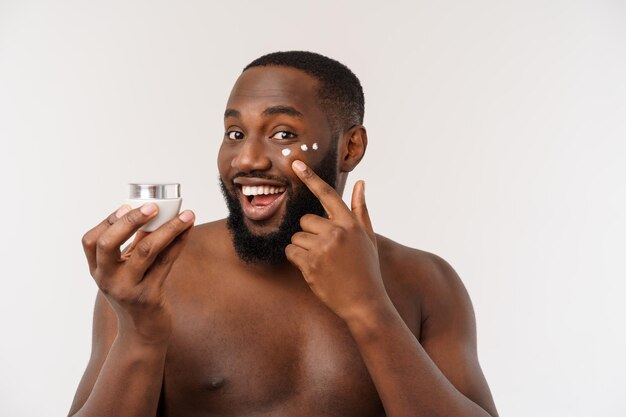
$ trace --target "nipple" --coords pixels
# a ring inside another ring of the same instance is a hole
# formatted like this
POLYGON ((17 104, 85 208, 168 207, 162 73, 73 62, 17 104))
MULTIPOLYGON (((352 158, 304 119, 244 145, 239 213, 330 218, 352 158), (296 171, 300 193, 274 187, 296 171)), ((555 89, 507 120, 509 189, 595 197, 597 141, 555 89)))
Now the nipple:
POLYGON ((219 389, 225 385, 226 381, 225 377, 215 375, 214 376, 210 376, 207 378, 205 386, 210 391, 215 391, 219 389))

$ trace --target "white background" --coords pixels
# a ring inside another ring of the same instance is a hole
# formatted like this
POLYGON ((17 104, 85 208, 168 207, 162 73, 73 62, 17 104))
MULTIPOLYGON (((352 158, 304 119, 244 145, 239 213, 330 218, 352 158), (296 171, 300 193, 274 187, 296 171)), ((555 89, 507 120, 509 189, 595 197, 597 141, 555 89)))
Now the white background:
POLYGON ((349 181, 365 178, 375 230, 401 243, 439 254, 453 265, 466 284, 476 309, 480 360, 502 416, 625 416, 626 366, 624 237, 626 226, 626 1, 507 1, 305 2, 269 1, 184 1, 0 1, 0 171, 1 175, 0 416, 65 416, 89 356, 92 309, 96 288, 88 272, 80 243, 81 235, 122 203, 129 180, 171 180, 183 183, 184 207, 196 210, 199 224, 227 214, 217 186, 216 154, 223 133, 222 118, 225 102, 234 80, 249 61, 272 50, 314 50, 344 62, 360 77, 366 93, 366 122, 371 143, 364 161, 349 181))

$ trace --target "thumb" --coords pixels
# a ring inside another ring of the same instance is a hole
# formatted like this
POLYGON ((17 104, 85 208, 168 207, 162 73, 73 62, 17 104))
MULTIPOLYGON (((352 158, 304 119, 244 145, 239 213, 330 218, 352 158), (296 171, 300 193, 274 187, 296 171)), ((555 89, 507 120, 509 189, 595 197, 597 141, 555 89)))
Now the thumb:
POLYGON ((351 209, 359 222, 365 229, 372 242, 376 245, 376 239, 371 222, 365 200, 365 184, 363 180, 360 180, 355 183, 352 195, 351 209))

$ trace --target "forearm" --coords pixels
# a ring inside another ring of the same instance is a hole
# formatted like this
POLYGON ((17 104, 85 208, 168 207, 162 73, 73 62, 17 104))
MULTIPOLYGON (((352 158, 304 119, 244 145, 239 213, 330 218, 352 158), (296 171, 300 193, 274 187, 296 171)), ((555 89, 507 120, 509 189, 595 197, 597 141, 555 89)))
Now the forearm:
POLYGON ((162 385, 165 358, 167 350, 167 345, 147 345, 118 335, 111 348, 89 397, 82 407, 73 417, 155 417, 162 385))
POLYGON ((408 328, 390 301, 376 307, 375 312, 370 311, 366 314, 359 314, 345 320, 356 342, 384 406, 387 416, 392 417, 418 416, 423 417, 439 416, 452 417, 491 417, 487 412, 456 389, 431 359, 408 328))

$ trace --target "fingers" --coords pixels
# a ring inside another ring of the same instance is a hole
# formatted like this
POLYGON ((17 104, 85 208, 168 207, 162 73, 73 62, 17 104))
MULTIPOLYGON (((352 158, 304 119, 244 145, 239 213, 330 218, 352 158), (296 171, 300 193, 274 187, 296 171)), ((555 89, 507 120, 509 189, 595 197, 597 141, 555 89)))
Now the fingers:
POLYGON ((317 242, 317 235, 311 233, 303 232, 298 232, 293 235, 291 239, 291 243, 304 249, 309 250, 316 246, 317 242))
POLYGON ((295 267, 304 272, 304 268, 306 267, 307 250, 293 244, 288 244, 285 249, 285 254, 287 258, 295 267))
POLYGON ((82 239, 82 244, 89 266, 91 272, 93 273, 97 267, 97 257, 96 253, 97 247, 97 242, 98 238, 116 222, 120 218, 131 210, 130 206, 126 205, 123 205, 104 219, 104 220, 85 234, 82 239))
MULTIPOLYGON (((175 240, 180 235, 185 231, 192 227, 195 217, 192 211, 186 210, 178 216, 164 224, 156 230, 137 242, 133 249, 132 254, 126 258, 126 266, 138 282, 142 280, 146 272, 156 260, 159 254, 175 240)), ((164 254, 158 261, 168 265, 169 260, 164 254)))
POLYGON ((328 214, 330 218, 338 217, 350 211, 334 188, 321 179, 318 175, 314 173, 312 169, 307 166, 302 161, 296 160, 292 164, 292 169, 300 179, 311 191, 319 200, 328 214))
POLYGON ((317 234, 320 234, 325 232, 333 226, 330 220, 313 214, 306 214, 300 218, 300 223, 301 229, 306 232, 317 234))
POLYGON ((153 203, 148 203, 139 208, 130 211, 113 224, 103 233, 98 238, 96 242, 96 249, 97 267, 105 272, 114 267, 120 261, 120 246, 126 241, 143 225, 156 215, 158 211, 158 206, 153 203))
POLYGON ((150 234, 150 232, 146 232, 141 230, 138 230, 135 234, 135 236, 132 242, 127 247, 123 249, 121 256, 122 259, 126 259, 129 257, 139 241, 150 234))
POLYGON ((375 233, 374 232, 369 215, 365 200, 365 184, 363 180, 360 180, 355 183, 352 196, 351 205, 351 209, 357 219, 365 229, 372 242, 376 243, 375 233))

